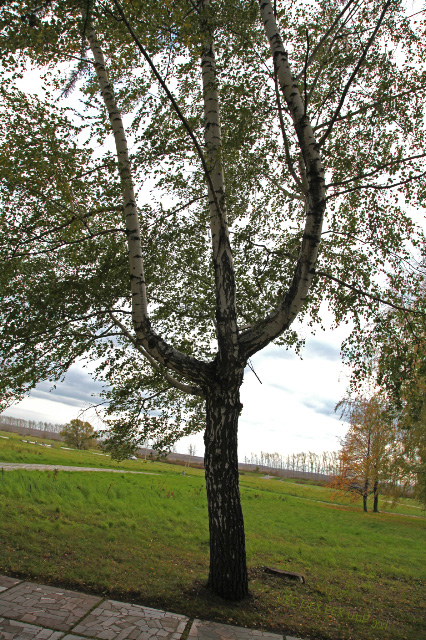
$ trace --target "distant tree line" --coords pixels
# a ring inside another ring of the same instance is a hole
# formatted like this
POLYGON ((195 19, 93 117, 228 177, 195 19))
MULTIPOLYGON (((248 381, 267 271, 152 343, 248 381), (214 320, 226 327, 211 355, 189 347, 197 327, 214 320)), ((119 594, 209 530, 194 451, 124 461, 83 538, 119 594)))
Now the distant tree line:
POLYGON ((42 431, 47 431, 55 433, 59 433, 63 429, 63 425, 40 421, 30 420, 26 420, 8 416, 0 416, 0 424, 5 424, 25 428, 31 428, 36 429, 42 431))
POLYGON ((274 469, 288 470, 294 472, 307 472, 315 474, 322 474, 330 476, 334 476, 339 473, 340 463, 339 452, 333 451, 325 451, 319 454, 310 451, 284 455, 277 452, 271 453, 261 451, 259 454, 251 452, 250 456, 245 456, 244 462, 247 464, 253 464, 257 466, 265 466, 274 469))

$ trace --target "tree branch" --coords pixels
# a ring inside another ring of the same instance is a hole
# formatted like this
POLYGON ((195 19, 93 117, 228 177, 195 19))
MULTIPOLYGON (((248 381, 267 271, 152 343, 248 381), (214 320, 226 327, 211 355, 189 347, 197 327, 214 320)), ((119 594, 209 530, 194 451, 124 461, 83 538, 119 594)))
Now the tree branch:
POLYGON ((402 164, 411 160, 418 159, 426 157, 426 152, 421 154, 415 155, 399 159, 394 159, 386 163, 379 165, 372 171, 368 173, 363 174, 338 182, 331 183, 326 185, 326 189, 337 186, 342 186, 351 182, 373 176, 380 171, 390 166, 402 164))
POLYGON ((199 156, 208 185, 213 195, 217 209, 221 211, 220 205, 215 193, 209 169, 200 145, 188 122, 176 101, 157 69, 148 53, 136 35, 132 27, 128 21, 118 0, 113 0, 128 31, 138 48, 148 63, 159 83, 165 92, 175 111, 192 141, 198 156, 199 156))
POLYGON ((356 285, 352 285, 332 275, 322 271, 315 271, 315 275, 326 278, 335 282, 338 284, 351 290, 358 294, 362 295, 375 301, 388 306, 394 309, 415 315, 426 316, 426 312, 419 311, 398 305, 388 300, 386 300, 374 294, 367 292, 356 285))
POLYGON ((208 385, 211 381, 209 365, 192 356, 182 353, 168 344, 153 330, 148 316, 146 286, 144 273, 140 227, 138 213, 134 191, 130 162, 125 132, 120 111, 116 103, 113 88, 107 74, 103 52, 92 23, 89 23, 87 37, 94 57, 96 74, 102 97, 108 112, 111 125, 114 135, 119 170, 121 181, 123 201, 126 222, 132 301, 132 318, 138 344, 142 344, 144 348, 155 361, 190 379, 201 380, 208 385))
POLYGON ((426 175, 426 171, 401 181, 387 185, 381 185, 373 184, 361 185, 338 192, 326 197, 327 201, 333 198, 352 192, 363 189, 384 190, 390 189, 412 182, 421 178, 426 175))
MULTIPOLYGON (((408 95, 412 95, 417 92, 426 89, 426 85, 421 85, 415 88, 402 92, 386 96, 381 99, 368 104, 364 105, 358 109, 347 113, 342 116, 339 116, 335 121, 335 123, 339 123, 356 115, 363 114, 368 110, 397 98, 402 97, 408 95)), ((314 132, 329 126, 331 121, 327 121, 313 127, 314 132)))
POLYGON ((347 10, 354 2, 358 2, 360 0, 349 0, 345 6, 342 10, 337 16, 329 28, 323 36, 315 47, 310 55, 307 53, 305 64, 299 73, 295 75, 297 81, 306 73, 307 69, 313 60, 315 59, 316 55, 322 46, 329 36, 334 30, 347 10))
POLYGON ((348 92, 361 66, 365 59, 370 48, 373 43, 377 33, 379 30, 385 15, 389 7, 393 0, 387 0, 374 30, 362 52, 362 53, 356 66, 344 88, 338 105, 330 121, 330 123, 326 131, 318 143, 319 148, 322 146, 332 131, 334 124, 338 117, 345 100, 348 92))
MULTIPOLYGON (((283 139, 285 151, 286 161, 287 166, 292 177, 299 191, 303 194, 305 194, 305 190, 299 178, 296 173, 291 157, 287 134, 285 128, 285 124, 284 120, 278 83, 277 70, 276 66, 274 64, 274 81, 276 101, 278 110, 279 119, 280 127, 283 139)), ((282 188, 283 192, 287 191, 282 188)))
POLYGON ((292 75, 288 61, 288 55, 284 47, 276 22, 270 0, 259 0, 260 12, 276 68, 280 87, 291 116, 302 156, 307 178, 306 209, 306 220, 300 249, 291 284, 280 304, 269 315, 241 334, 240 341, 246 357, 249 357, 273 340, 289 327, 301 309, 311 284, 318 253, 325 207, 324 171, 310 121, 305 112, 305 107, 296 82, 292 75))
MULTIPOLYGON (((131 334, 118 318, 115 317, 113 313, 109 310, 109 315, 116 326, 120 328, 121 332, 130 340, 133 345, 148 361, 152 365, 154 369, 159 370, 161 366, 131 334)), ((177 380, 166 371, 163 374, 166 380, 174 387, 188 394, 204 397, 202 390, 198 387, 183 383, 177 380)))

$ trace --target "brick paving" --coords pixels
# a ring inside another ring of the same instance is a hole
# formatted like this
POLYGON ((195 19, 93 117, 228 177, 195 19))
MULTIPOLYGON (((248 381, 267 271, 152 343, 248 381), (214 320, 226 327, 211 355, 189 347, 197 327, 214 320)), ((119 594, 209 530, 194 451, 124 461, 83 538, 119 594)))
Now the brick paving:
POLYGON ((101 602, 102 598, 86 595, 81 593, 39 585, 28 582, 21 583, 5 591, 0 594, 0 615, 20 621, 61 631, 70 631, 77 623, 85 615, 97 604, 101 602))
POLYGON ((277 634, 250 629, 238 627, 195 619, 188 636, 188 640, 282 640, 283 636, 281 634, 277 634))
POLYGON ((97 607, 73 630, 77 633, 92 636, 101 640, 149 640, 153 638, 160 638, 166 640, 179 640, 189 620, 186 616, 181 615, 130 604, 107 600, 97 607))
POLYGON ((0 575, 0 640, 105 640, 181 640, 183 633, 189 631, 188 640, 302 640, 288 636, 238 627, 196 619, 192 621, 186 616, 132 604, 108 600, 78 592, 18 580, 0 575))
POLYGON ((4 576, 0 576, 0 592, 5 590, 21 582, 20 580, 15 579, 4 576))
POLYGON ((1 640, 60 640, 63 636, 62 632, 55 631, 38 626, 36 626, 22 622, 0 618, 0 636, 1 640))

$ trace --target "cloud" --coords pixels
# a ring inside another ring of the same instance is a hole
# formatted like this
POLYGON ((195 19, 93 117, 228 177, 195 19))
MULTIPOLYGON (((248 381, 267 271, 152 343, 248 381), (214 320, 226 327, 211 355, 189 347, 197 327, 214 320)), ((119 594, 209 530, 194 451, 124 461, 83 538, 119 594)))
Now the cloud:
POLYGON ((313 338, 307 342, 307 343, 303 354, 305 358, 310 358, 321 359, 329 361, 340 361, 341 359, 340 348, 337 347, 336 344, 332 344, 325 341, 315 340, 317 339, 313 338))
POLYGON ((67 373, 63 382, 57 383, 56 389, 52 389, 52 383, 48 382, 40 382, 31 392, 30 397, 57 402, 76 407, 84 407, 90 404, 100 402, 101 399, 99 395, 104 386, 101 383, 96 381, 84 370, 74 366, 67 373))
POLYGON ((334 409, 336 403, 333 400, 320 397, 307 398, 301 397, 300 402, 306 407, 315 411, 315 413, 321 414, 330 417, 337 419, 334 409))

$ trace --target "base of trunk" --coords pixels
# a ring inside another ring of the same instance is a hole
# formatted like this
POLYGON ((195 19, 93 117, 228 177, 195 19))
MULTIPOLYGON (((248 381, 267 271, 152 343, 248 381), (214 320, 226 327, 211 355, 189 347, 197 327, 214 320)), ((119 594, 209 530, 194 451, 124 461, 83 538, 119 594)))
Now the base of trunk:
POLYGON ((239 398, 239 383, 233 390, 231 385, 227 385, 226 389, 210 389, 206 401, 205 464, 206 485, 209 515, 210 545, 210 566, 208 586, 217 595, 228 600, 240 600, 248 596, 248 577, 246 559, 244 524, 240 498, 239 485, 237 439, 238 418, 242 407, 239 398))

